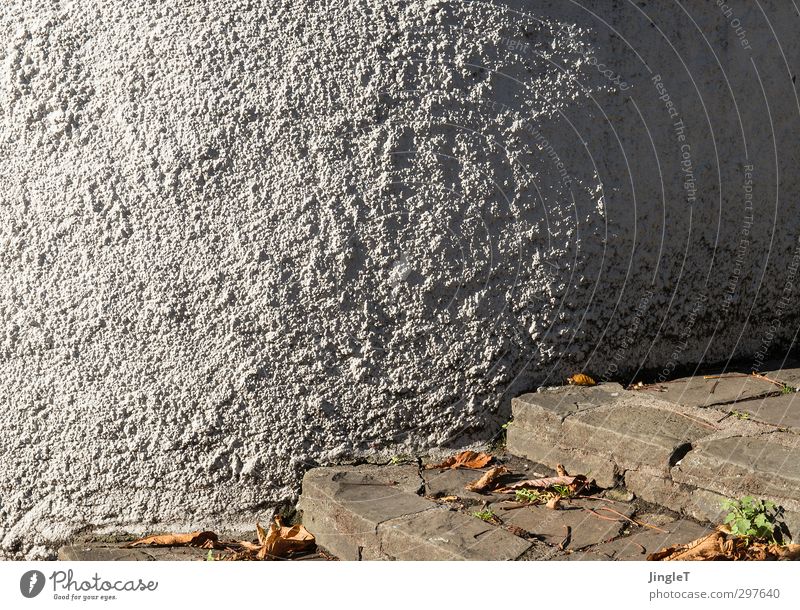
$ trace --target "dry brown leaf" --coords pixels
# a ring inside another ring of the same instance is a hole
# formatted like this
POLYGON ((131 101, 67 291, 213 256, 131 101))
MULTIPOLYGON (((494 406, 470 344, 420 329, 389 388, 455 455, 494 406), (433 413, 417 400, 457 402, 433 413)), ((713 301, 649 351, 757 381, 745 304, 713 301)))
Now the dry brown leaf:
POLYGON ((268 532, 261 526, 259 522, 256 522, 256 529, 258 544, 262 546, 267 543, 268 536, 268 532))
POLYGON ((577 373, 568 378, 567 382, 572 385, 583 386, 592 386, 597 385, 596 381, 591 377, 585 374, 581 373, 577 373))
POLYGON ((569 486, 573 485, 577 482, 581 482, 585 483, 586 478, 580 474, 576 476, 564 476, 548 477, 537 479, 532 479, 520 481, 507 486, 507 489, 512 490, 527 488, 545 489, 557 485, 562 485, 569 486))
POLYGON ((648 556, 647 560, 677 561, 708 560, 712 560, 724 557, 723 544, 725 540, 725 533, 716 531, 703 537, 684 545, 676 545, 656 552, 648 556))
POLYGON ((477 480, 469 483, 464 487, 469 491, 481 493, 492 490, 496 485, 498 479, 503 475, 508 473, 509 471, 505 466, 496 466, 485 473, 477 480))
POLYGON ((150 536, 135 541, 128 544, 127 547, 148 546, 191 546, 211 549, 216 547, 218 543, 218 537, 214 532, 208 531, 197 531, 195 532, 180 534, 169 534, 150 536))
POLYGON ((800 559, 800 544, 790 544, 785 546, 749 541, 745 538, 730 535, 722 526, 716 531, 687 544, 668 547, 648 556, 647 559, 653 561, 681 561, 692 560, 696 561, 725 560, 739 561, 744 560, 756 561, 773 560, 787 560, 800 559))
POLYGON ((569 476, 568 472, 562 464, 557 464, 556 467, 556 471, 558 476, 569 476))
POLYGON ((290 527, 283 526, 279 517, 276 517, 267 531, 257 523, 257 534, 261 545, 255 558, 260 560, 280 558, 285 558, 294 553, 306 551, 312 548, 315 544, 314 536, 302 525, 298 524, 290 527))
POLYGON ((479 469, 484 467, 492 461, 493 457, 490 455, 482 452, 480 453, 468 450, 449 457, 439 464, 433 465, 427 465, 425 469, 454 469, 458 468, 479 469))
POLYGON ((800 544, 789 544, 785 546, 770 545, 769 550, 770 553, 779 559, 786 560, 800 560, 800 544))
POLYGON ((454 502, 459 500, 458 496, 452 495, 448 495, 450 496, 444 496, 437 499, 444 502, 454 502))
POLYGON ((546 504, 546 508, 553 510, 560 510, 560 504, 561 500, 560 496, 555 495, 550 498, 546 504))
POLYGON ((245 551, 256 552, 260 550, 261 546, 260 544, 256 544, 248 541, 239 541, 237 544, 242 547, 245 551))

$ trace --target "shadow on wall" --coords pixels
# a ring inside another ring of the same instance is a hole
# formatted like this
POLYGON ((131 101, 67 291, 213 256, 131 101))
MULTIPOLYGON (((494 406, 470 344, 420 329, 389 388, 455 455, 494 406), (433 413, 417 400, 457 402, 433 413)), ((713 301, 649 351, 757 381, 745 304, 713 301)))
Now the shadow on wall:
POLYGON ((772 353, 794 340, 797 324, 795 285, 800 256, 795 172, 800 109, 793 79, 799 48, 788 3, 766 0, 726 15, 713 3, 656 6, 591 1, 444 2, 288 1, 230 11, 223 7, 157 8, 113 1, 102 10, 85 0, 71 13, 13 3, 0 15, 0 89, 0 145, 9 158, 1 167, 3 221, 0 225, 0 425, 8 430, 0 449, 14 458, 0 470, 0 488, 14 490, 0 509, 0 548, 23 554, 82 528, 131 524, 250 520, 267 506, 292 497, 307 465, 354 456, 417 450, 487 438, 506 417, 510 397, 533 385, 558 383, 580 369, 600 378, 619 378, 649 369, 772 353), (19 487, 22 474, 42 487, 19 487))

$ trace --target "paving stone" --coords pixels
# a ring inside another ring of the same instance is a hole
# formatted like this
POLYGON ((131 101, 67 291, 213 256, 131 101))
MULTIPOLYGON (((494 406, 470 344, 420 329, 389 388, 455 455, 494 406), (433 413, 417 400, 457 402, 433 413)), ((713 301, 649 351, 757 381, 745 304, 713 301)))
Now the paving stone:
MULTIPOLYGON (((485 470, 449 469, 441 470, 433 469, 423 471, 422 476, 425 482, 425 495, 434 497, 457 496, 471 504, 502 499, 502 494, 483 494, 469 491, 465 489, 466 485, 478 479, 483 475, 485 470)), ((508 477, 509 482, 514 478, 520 477, 508 477)))
POLYGON ((637 513, 636 518, 641 521, 659 527, 672 523, 678 520, 677 518, 664 512, 645 512, 643 513, 637 513))
POLYGON ((525 394, 512 400, 512 415, 515 423, 538 433, 543 437, 558 436, 561 424, 567 416, 605 404, 611 404, 625 390, 618 384, 600 384, 592 387, 566 386, 546 389, 540 392, 525 394))
MULTIPOLYGON (((660 526, 666 533, 647 528, 639 528, 635 533, 587 549, 587 554, 594 554, 610 560, 623 561, 640 561, 645 560, 647 555, 668 546, 690 542, 713 531, 710 526, 703 526, 688 520, 680 520, 660 526)), ((572 560, 580 559, 577 557, 572 560)))
POLYGON ((633 507, 627 504, 585 500, 575 500, 564 504, 562 510, 554 510, 541 506, 527 506, 512 502, 503 502, 492 505, 492 509, 505 523, 519 527, 538 537, 548 544, 559 545, 567 535, 567 527, 570 527, 570 539, 565 548, 569 550, 577 550, 609 540, 617 536, 626 524, 624 520, 616 521, 604 520, 583 509, 588 508, 606 517, 617 518, 614 514, 597 510, 602 507, 610 507, 627 516, 633 515, 633 507))
POLYGON ((687 377, 658 385, 657 388, 638 390, 642 393, 652 395, 659 399, 687 406, 704 407, 731 403, 780 393, 775 385, 749 375, 745 377, 731 377, 719 379, 706 379, 702 376, 687 377))
POLYGON ((632 502, 635 498, 635 494, 629 490, 625 488, 620 486, 615 488, 609 489, 603 493, 603 497, 608 498, 615 501, 624 502, 632 502))
POLYGON ((560 554, 552 557, 550 560, 555 561, 610 561, 606 556, 596 553, 592 553, 590 549, 585 551, 580 551, 560 554))
POLYGON ((521 480, 522 479, 539 478, 556 475, 556 470, 538 462, 522 457, 514 455, 507 451, 503 455, 498 458, 499 463, 507 467, 512 472, 512 478, 516 477, 521 480))
POLYGON ((699 489, 694 486, 675 482, 669 475, 655 470, 651 471, 643 470, 625 472, 625 485, 644 501, 665 507, 673 511, 684 514, 700 521, 706 521, 714 523, 720 523, 723 516, 721 504, 727 497, 717 493, 703 489, 699 489))
POLYGON ((790 430, 796 433, 800 433, 800 393, 794 393, 768 397, 763 399, 744 402, 735 405, 737 411, 749 413, 754 420, 770 424, 790 430))
POLYGON ((752 437, 730 437, 698 442, 672 472, 672 477, 676 482, 685 483, 734 497, 749 495, 784 498, 800 501, 800 437, 791 434, 776 432, 752 437))
POLYGON ((515 560, 527 551, 531 544, 501 528, 486 523, 471 515, 441 508, 431 510, 382 523, 378 529, 382 544, 381 551, 388 559, 407 560, 515 560))
POLYGON ((450 511, 410 491, 419 487, 417 480, 422 481, 415 466, 408 466, 412 471, 395 472, 391 467, 366 468, 362 467, 315 468, 305 474, 303 490, 298 507, 303 513, 303 523, 316 538, 319 546, 342 560, 414 559, 514 559, 528 549, 530 544, 500 528, 483 522, 468 514, 450 511), (407 482, 402 486, 397 482, 401 477, 407 482))
POLYGON ((315 468, 307 472, 303 480, 303 490, 297 507, 303 512, 303 523, 315 536, 320 547, 343 560, 380 559, 380 542, 377 535, 377 528, 380 523, 398 517, 427 510, 436 504, 417 495, 414 491, 422 485, 417 466, 405 466, 367 467, 362 466, 348 467, 315 468))
POLYGON ((507 429, 507 450, 513 454, 525 457, 553 468, 558 464, 564 465, 570 473, 583 474, 595 480, 600 487, 612 487, 616 485, 619 473, 615 463, 606 456, 594 453, 588 453, 579 448, 563 449, 555 445, 554 441, 542 440, 537 433, 512 422, 507 429))
POLYGON ((203 549, 188 547, 160 547, 138 548, 125 548, 124 544, 85 543, 61 547, 58 552, 58 559, 64 561, 198 561, 206 560, 208 551, 203 549))
POLYGON ((709 435, 709 429, 675 412, 656 404, 644 406, 630 401, 621 401, 613 405, 580 413, 565 420, 562 429, 561 444, 570 447, 580 448, 611 457, 623 469, 637 469, 644 464, 668 471, 672 460, 678 450, 690 443, 709 435))
POLYGON ((602 487, 613 487, 624 470, 639 469, 643 464, 667 471, 690 445, 714 431, 710 425, 705 425, 694 416, 688 416, 682 412, 682 407, 632 392, 612 393, 595 390, 595 394, 602 395, 590 408, 564 410, 564 404, 554 406, 533 397, 516 403, 514 422, 508 427, 507 450, 553 467, 558 463, 564 464, 570 472, 588 474, 602 487))

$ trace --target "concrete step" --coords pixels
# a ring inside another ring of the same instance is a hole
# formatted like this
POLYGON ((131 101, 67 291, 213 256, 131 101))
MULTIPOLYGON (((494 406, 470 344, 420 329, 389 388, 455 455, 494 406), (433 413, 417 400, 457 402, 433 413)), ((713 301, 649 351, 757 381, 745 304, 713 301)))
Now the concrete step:
MULTIPOLYGON (((627 391, 616 384, 603 384, 592 387, 559 387, 520 396, 512 401, 513 422, 508 427, 507 450, 551 467, 561 463, 572 473, 585 473, 603 487, 623 486, 641 498, 703 521, 718 522, 722 515, 721 500, 749 496, 772 500, 786 510, 785 520, 795 538, 800 538, 800 474, 799 395, 775 393, 775 385, 756 378, 734 377, 709 381, 698 377, 637 391, 627 391)), ((793 381, 799 377, 789 370, 782 375, 793 381)))
MULTIPOLYGON (((668 545, 686 543, 709 531, 711 526, 691 522, 667 511, 624 499, 631 495, 619 489, 583 498, 564 498, 558 510, 514 501, 514 495, 494 493, 478 494, 464 490, 466 484, 480 477, 483 471, 422 469, 415 464, 400 466, 347 466, 312 469, 306 475, 299 505, 304 525, 315 535, 319 547, 342 560, 520 560, 606 559, 619 560, 643 559, 642 549, 649 553, 668 545), (485 523, 475 515, 479 510, 492 514, 496 524, 485 523)), ((542 465, 508 454, 494 458, 511 472, 502 479, 504 485, 518 479, 538 478, 555 474, 542 465)))
POLYGON ((514 560, 530 549, 531 543, 510 533, 504 529, 484 522, 467 513, 452 510, 418 494, 423 490, 423 480, 416 465, 402 466, 370 466, 315 468, 305 474, 298 508, 303 512, 303 523, 315 536, 319 546, 342 560, 514 560))

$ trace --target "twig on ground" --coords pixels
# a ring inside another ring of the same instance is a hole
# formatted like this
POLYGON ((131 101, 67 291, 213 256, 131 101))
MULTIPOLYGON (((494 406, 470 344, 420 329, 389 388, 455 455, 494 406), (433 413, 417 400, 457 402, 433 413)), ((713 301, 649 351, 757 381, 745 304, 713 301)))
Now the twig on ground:
POLYGON ((564 524, 565 535, 564 539, 559 543, 558 548, 563 551, 570 542, 571 540, 571 527, 564 524))
POLYGON ((620 522, 621 520, 616 518, 608 517, 599 514, 593 510, 588 508, 584 508, 585 511, 603 520, 615 522, 620 522))
POLYGON ((640 521, 631 518, 615 510, 608 507, 601 507, 597 510, 603 510, 611 512, 628 521, 637 525, 644 527, 650 528, 665 534, 669 533, 668 531, 653 525, 640 521))

